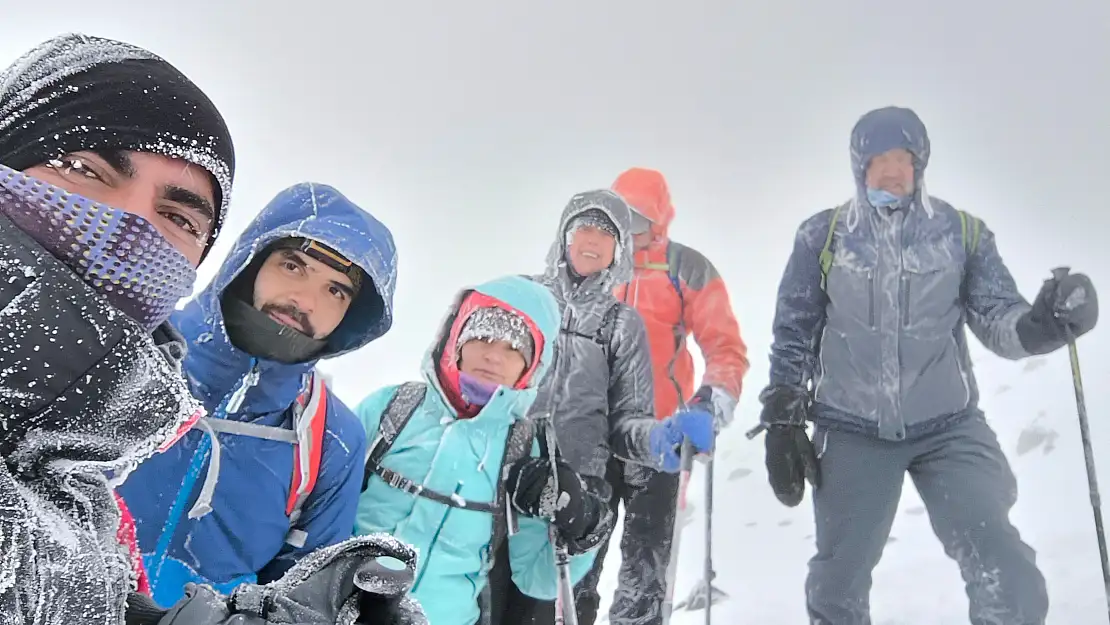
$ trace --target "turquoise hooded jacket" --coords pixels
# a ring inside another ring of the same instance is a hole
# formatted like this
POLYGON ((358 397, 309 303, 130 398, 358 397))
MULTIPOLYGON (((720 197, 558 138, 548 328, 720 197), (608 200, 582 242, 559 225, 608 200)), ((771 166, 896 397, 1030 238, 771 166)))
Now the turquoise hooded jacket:
MULTIPOLYGON (((524 418, 536 397, 536 388, 553 363, 560 318, 558 304, 548 289, 525 278, 510 275, 459 293, 436 339, 423 362, 422 373, 427 392, 404 429, 400 431, 380 464, 427 488, 475 502, 495 502, 502 462, 511 423, 524 418), (461 418, 449 400, 437 373, 437 362, 456 325, 459 307, 473 291, 501 301, 530 319, 544 339, 539 361, 526 388, 519 390, 499 387, 487 404, 472 418, 461 418)), ((358 503, 356 535, 384 532, 414 546, 418 553, 417 576, 412 592, 433 625, 474 625, 481 615, 478 598, 487 581, 494 516, 488 512, 456 508, 391 487, 377 475, 372 475, 358 503)), ((538 599, 553 600, 557 592, 555 561, 547 521, 519 515, 519 531, 508 538, 512 579, 522 592, 538 599)), ((398 386, 388 386, 368 396, 355 408, 370 441, 376 437, 382 415, 398 386)), ((571 557, 571 581, 576 584, 589 570, 597 554, 594 550, 571 557)), ((538 444, 533 444, 533 455, 538 455, 538 444)))

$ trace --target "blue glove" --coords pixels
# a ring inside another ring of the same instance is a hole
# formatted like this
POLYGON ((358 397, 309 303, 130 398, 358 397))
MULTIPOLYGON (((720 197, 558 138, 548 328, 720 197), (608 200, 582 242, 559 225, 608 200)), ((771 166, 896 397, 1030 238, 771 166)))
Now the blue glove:
POLYGON ((713 450, 714 438, 714 416, 710 413, 699 408, 682 411, 656 424, 650 432, 649 439, 651 451, 654 457, 659 458, 663 472, 674 473, 680 471, 680 448, 684 439, 688 439, 698 453, 707 453, 713 450))

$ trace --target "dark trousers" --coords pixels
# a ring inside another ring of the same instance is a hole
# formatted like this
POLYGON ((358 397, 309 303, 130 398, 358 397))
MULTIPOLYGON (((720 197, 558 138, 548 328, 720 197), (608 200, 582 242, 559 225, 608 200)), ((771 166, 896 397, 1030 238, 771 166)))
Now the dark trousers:
POLYGON ((810 561, 805 593, 811 625, 871 625, 869 595, 873 570, 879 562, 894 520, 905 476, 908 472, 926 507, 934 531, 947 554, 958 563, 969 599, 969 620, 972 625, 1043 625, 1049 607, 1045 581, 1036 565, 1035 554, 1008 519, 1017 495, 1016 480, 992 430, 982 417, 971 417, 947 430, 910 442, 891 442, 819 427, 814 436, 822 471, 822 484, 814 493, 817 552, 810 561))
MULTIPOLYGON (((625 508, 624 528, 620 544, 621 564, 618 574, 618 587, 609 611, 611 625, 661 625, 663 619, 662 608, 666 590, 666 571, 669 561, 679 477, 635 465, 628 465, 614 460, 609 463, 607 479, 612 487, 611 505, 615 514, 622 501, 625 508)), ((490 575, 491 617, 489 625, 545 625, 554 623, 554 602, 536 600, 522 594, 511 582, 507 561, 507 549, 503 546, 490 575)), ((580 625, 596 624, 601 598, 597 589, 608 548, 607 540, 599 549, 594 566, 575 588, 577 614, 580 625)))

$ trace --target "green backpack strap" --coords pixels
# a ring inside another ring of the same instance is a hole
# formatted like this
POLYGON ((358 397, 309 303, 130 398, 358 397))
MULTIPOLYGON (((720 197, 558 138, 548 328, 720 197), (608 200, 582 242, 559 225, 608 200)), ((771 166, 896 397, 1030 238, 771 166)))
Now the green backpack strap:
POLYGON ((981 234, 981 220, 970 215, 964 211, 958 211, 961 225, 961 239, 968 256, 973 255, 977 249, 981 234), (968 224, 969 218, 972 222, 971 228, 972 232, 970 243, 968 237, 968 224))
POLYGON ((830 219, 830 223, 824 245, 819 255, 819 259, 821 272, 821 281, 820 286, 823 291, 826 289, 827 279, 834 260, 834 256, 831 249, 835 230, 838 220, 839 215, 844 205, 840 205, 834 208, 830 219))
MULTIPOLYGON (((826 289, 828 275, 831 269, 834 259, 834 255, 831 249, 838 218, 844 205, 840 205, 833 210, 824 246, 819 255, 821 274, 821 290, 826 289)), ((981 220, 963 211, 958 211, 961 227, 961 240, 968 256, 975 254, 981 237, 981 220), (971 236, 969 240, 969 220, 970 224, 971 236)))

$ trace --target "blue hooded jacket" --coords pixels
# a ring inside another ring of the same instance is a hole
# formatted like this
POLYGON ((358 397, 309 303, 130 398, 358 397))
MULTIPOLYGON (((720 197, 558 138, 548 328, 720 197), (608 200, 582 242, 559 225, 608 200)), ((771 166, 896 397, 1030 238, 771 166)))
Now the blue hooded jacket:
MULTIPOLYGON (((560 317, 557 301, 546 287, 519 276, 507 276, 476 287, 472 291, 497 299, 530 318, 544 340, 539 363, 527 388, 517 390, 500 387, 474 418, 459 418, 437 374, 439 355, 451 334, 459 307, 472 289, 463 290, 456 300, 440 332, 424 360, 421 374, 428 391, 380 463, 419 485, 469 501, 494 502, 501 485, 501 472, 507 440, 513 422, 524 419, 536 397, 536 389, 550 369, 555 356, 560 317)), ((416 580, 411 591, 433 625, 472 625, 480 619, 479 595, 487 583, 494 516, 488 512, 460 509, 400 490, 373 474, 358 504, 357 535, 384 532, 414 546, 419 554, 416 580)), ((521 515, 517 518, 520 531, 507 538, 513 582, 525 593, 538 599, 554 600, 558 585, 553 551, 546 521, 521 515)), ((355 409, 371 440, 378 435, 383 415, 398 386, 388 386, 369 395, 355 409)), ((596 546, 570 558, 572 583, 582 580, 596 558, 596 546)), ((539 445, 533 444, 532 453, 538 455, 539 445)))
MULTIPOLYGON (((291 522, 285 511, 293 481, 294 448, 290 443, 231 434, 219 434, 219 471, 208 514, 193 519, 188 516, 201 493, 213 446, 208 434, 195 428, 169 449, 154 456, 132 473, 119 491, 136 519, 138 541, 157 602, 170 606, 183 596, 185 582, 206 582, 227 593, 240 583, 278 579, 303 554, 351 537, 361 482, 366 443, 363 427, 350 409, 329 391, 327 399, 326 429, 318 478, 296 527, 308 534, 302 549, 285 543, 291 522)), ((361 289, 320 357, 331 358, 360 348, 387 333, 392 321, 392 302, 396 277, 396 251, 390 230, 330 186, 302 183, 283 191, 270 202, 238 240, 212 283, 171 320, 189 344, 183 367, 195 396, 204 403, 210 419, 231 419, 260 425, 292 428, 292 409, 306 376, 316 363, 288 364, 255 358, 232 345, 225 332, 220 301, 222 293, 258 252, 281 238, 302 237, 322 242, 358 264, 371 279, 361 289), (229 402, 235 394, 243 398, 238 410, 229 410, 229 402)))

